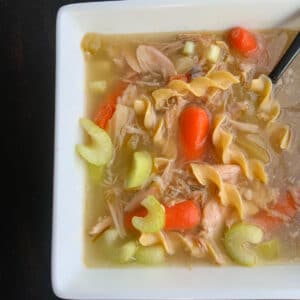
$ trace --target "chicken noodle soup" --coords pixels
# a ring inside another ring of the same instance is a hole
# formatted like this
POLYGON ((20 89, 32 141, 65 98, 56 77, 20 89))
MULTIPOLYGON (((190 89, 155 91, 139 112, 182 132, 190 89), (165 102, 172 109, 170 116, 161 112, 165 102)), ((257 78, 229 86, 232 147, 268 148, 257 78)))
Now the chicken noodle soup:
POLYGON ((79 121, 87 139, 75 148, 85 163, 87 172, 87 193, 85 205, 85 263, 92 267, 108 264, 142 264, 155 265, 167 262, 196 262, 224 265, 232 263, 248 266, 265 263, 294 260, 300 257, 299 209, 300 205, 300 171, 297 159, 300 153, 299 134, 295 131, 299 124, 299 94, 296 90, 297 68, 298 60, 275 87, 267 76, 297 32, 282 30, 254 32, 238 27, 224 32, 204 32, 107 36, 93 33, 85 34, 81 44, 86 64, 87 112, 79 121))

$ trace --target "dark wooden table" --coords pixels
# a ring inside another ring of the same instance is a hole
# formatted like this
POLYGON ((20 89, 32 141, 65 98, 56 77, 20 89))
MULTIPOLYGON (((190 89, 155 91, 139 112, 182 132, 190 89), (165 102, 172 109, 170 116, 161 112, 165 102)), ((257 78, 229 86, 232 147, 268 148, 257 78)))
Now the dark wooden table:
POLYGON ((52 185, 53 159, 55 72, 55 27, 57 10, 63 5, 80 1, 54 0, 0 0, 0 46, 1 101, 2 105, 1 112, 1 147, 4 152, 2 159, 2 165, 8 165, 7 171, 1 170, 9 182, 4 181, 4 185, 9 187, 7 195, 2 192, 1 218, 1 250, 5 252, 1 257, 0 275, 1 285, 1 299, 37 300, 59 299, 52 293, 50 274, 51 237, 52 215, 52 185))

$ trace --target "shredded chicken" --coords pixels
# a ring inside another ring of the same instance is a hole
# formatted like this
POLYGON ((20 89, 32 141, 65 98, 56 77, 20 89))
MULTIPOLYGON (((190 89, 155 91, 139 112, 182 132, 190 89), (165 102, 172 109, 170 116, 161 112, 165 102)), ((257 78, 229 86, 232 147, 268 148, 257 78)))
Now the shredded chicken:
POLYGON ((124 49, 123 51, 123 55, 125 59, 125 60, 130 68, 134 71, 138 73, 141 73, 141 68, 137 60, 135 52, 131 49, 124 49))
POLYGON ((92 228, 89 232, 89 234, 91 237, 95 237, 99 235, 113 224, 112 219, 110 216, 106 216, 104 217, 99 217, 97 220, 97 222, 92 228))
POLYGON ((223 181, 233 184, 236 184, 239 176, 241 173, 241 169, 239 165, 227 164, 222 165, 222 164, 220 165, 214 165, 213 167, 217 170, 223 181))
POLYGON ((291 187, 289 188, 289 192, 290 192, 299 210, 300 210, 300 186, 295 186, 297 187, 291 187))
POLYGON ((159 188, 154 184, 152 184, 149 188, 145 190, 141 190, 135 193, 133 197, 130 200, 125 206, 124 211, 125 209, 125 212, 133 211, 135 209, 139 206, 141 201, 145 199, 147 196, 152 195, 157 197, 158 199, 159 193, 160 195, 159 188))
POLYGON ((186 251, 190 252, 190 254, 192 257, 201 258, 205 257, 207 254, 207 248, 205 243, 203 242, 202 244, 199 238, 196 239, 193 235, 189 234, 182 234, 177 232, 173 234, 175 235, 183 245, 184 246, 186 251))
POLYGON ((231 115, 234 119, 235 118, 242 112, 246 112, 249 107, 249 103, 245 101, 241 102, 234 102, 229 105, 228 106, 228 111, 231 115))
POLYGON ((163 86, 164 84, 164 83, 157 81, 152 80, 152 81, 141 80, 133 79, 128 79, 124 78, 123 81, 125 82, 134 84, 140 86, 157 87, 157 88, 163 86))
POLYGON ((239 65, 242 72, 242 78, 244 82, 244 83, 249 84, 252 80, 253 79, 255 74, 256 68, 254 64, 246 63, 242 63, 239 65))
POLYGON ((203 207, 202 225, 204 229, 208 234, 212 233, 216 230, 219 230, 221 225, 223 225, 224 219, 225 208, 220 205, 217 201, 213 200, 211 200, 205 204, 204 209, 203 207))
POLYGON ((123 93, 121 97, 118 98, 118 104, 120 104, 128 106, 132 106, 134 101, 137 97, 137 89, 136 85, 133 84, 129 84, 123 93))
POLYGON ((137 59, 141 68, 142 72, 146 73, 161 74, 165 79, 172 75, 175 75, 176 73, 175 67, 170 59, 157 49, 151 46, 141 45, 139 45, 136 52, 137 59))
POLYGON ((182 33, 178 34, 178 39, 184 41, 189 41, 200 42, 203 46, 207 47, 212 43, 214 42, 215 38, 211 35, 210 35, 203 33, 182 33))
MULTIPOLYGON (((125 105, 121 104, 117 104, 115 113, 109 122, 108 131, 113 140, 115 145, 119 148, 123 143, 124 138, 125 138, 127 126, 129 126, 133 123, 134 117, 134 113, 133 109, 125 105)), ((125 98, 128 99, 128 97, 125 98)))
POLYGON ((184 42, 180 40, 175 41, 166 43, 156 43, 151 45, 156 48, 162 52, 167 56, 169 56, 177 52, 184 47, 184 42))
POLYGON ((106 198, 106 202, 110 212, 113 222, 114 225, 118 232, 120 237, 123 238, 126 236, 126 233, 124 225, 124 219, 123 221, 124 214, 123 207, 120 195, 111 195, 104 198, 106 198))

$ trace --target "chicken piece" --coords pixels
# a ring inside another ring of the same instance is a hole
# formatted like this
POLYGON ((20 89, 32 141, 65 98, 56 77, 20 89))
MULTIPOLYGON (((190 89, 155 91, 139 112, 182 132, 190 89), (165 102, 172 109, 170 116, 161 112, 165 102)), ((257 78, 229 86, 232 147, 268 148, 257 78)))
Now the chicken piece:
POLYGON ((210 234, 220 229, 224 222, 224 219, 225 207, 222 207, 217 201, 213 200, 207 202, 204 207, 203 210, 202 221, 202 225, 205 231, 209 234, 210 234))
POLYGON ((89 235, 94 238, 99 235, 107 229, 113 224, 112 218, 110 216, 106 216, 104 217, 99 217, 97 220, 97 222, 92 228, 89 232, 89 235))
POLYGON ((136 54, 138 62, 143 73, 161 74, 165 80, 169 77, 176 74, 176 71, 174 65, 170 59, 161 52, 152 46, 140 45, 137 49, 136 54))
POLYGON ((219 165, 214 165, 214 167, 217 171, 221 177, 223 181, 233 184, 237 183, 239 175, 241 174, 241 170, 240 166, 232 164, 221 164, 219 165))

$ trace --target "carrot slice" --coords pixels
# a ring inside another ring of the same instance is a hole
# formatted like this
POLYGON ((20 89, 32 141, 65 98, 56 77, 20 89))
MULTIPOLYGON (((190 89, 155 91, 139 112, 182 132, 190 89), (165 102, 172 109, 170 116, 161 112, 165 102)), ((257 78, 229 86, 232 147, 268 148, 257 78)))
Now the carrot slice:
MULTIPOLYGON (((193 228, 199 224, 201 217, 201 212, 199 207, 191 200, 187 200, 180 203, 174 205, 170 207, 165 207, 166 220, 164 230, 184 230, 193 228)), ((134 229, 132 223, 132 219, 134 216, 145 217, 147 214, 147 210, 144 208, 139 208, 133 212, 125 214, 124 218, 124 222, 125 228, 130 229, 134 229)))
POLYGON ((185 160, 193 160, 200 159, 204 152, 204 148, 205 142, 207 138, 209 130, 209 119, 207 114, 205 110, 198 106, 189 106, 182 112, 180 117, 179 124, 179 130, 182 149, 182 153, 185 160))
POLYGON ((108 122, 112 117, 116 109, 117 99, 121 96, 128 85, 128 83, 123 82, 119 82, 116 88, 112 93, 107 96, 105 100, 101 103, 99 108, 95 116, 94 121, 98 126, 104 129, 106 128, 108 122))
POLYGON ((192 200, 188 200, 174 205, 170 207, 166 207, 166 218, 165 229, 168 230, 184 230, 193 228, 199 224, 201 216, 201 212, 198 206, 192 200))
POLYGON ((297 211, 297 206, 293 197, 290 192, 287 192, 277 203, 270 208, 271 211, 274 211, 274 215, 268 214, 268 212, 266 211, 261 211, 254 216, 253 221, 256 224, 260 226, 267 231, 272 231, 276 229, 283 223, 287 220, 291 219, 296 215, 297 211))
POLYGON ((258 45, 257 41, 254 35, 249 31, 241 27, 237 27, 230 30, 229 35, 229 39, 230 45, 242 54, 247 55, 251 52, 255 51, 257 49, 258 45))

